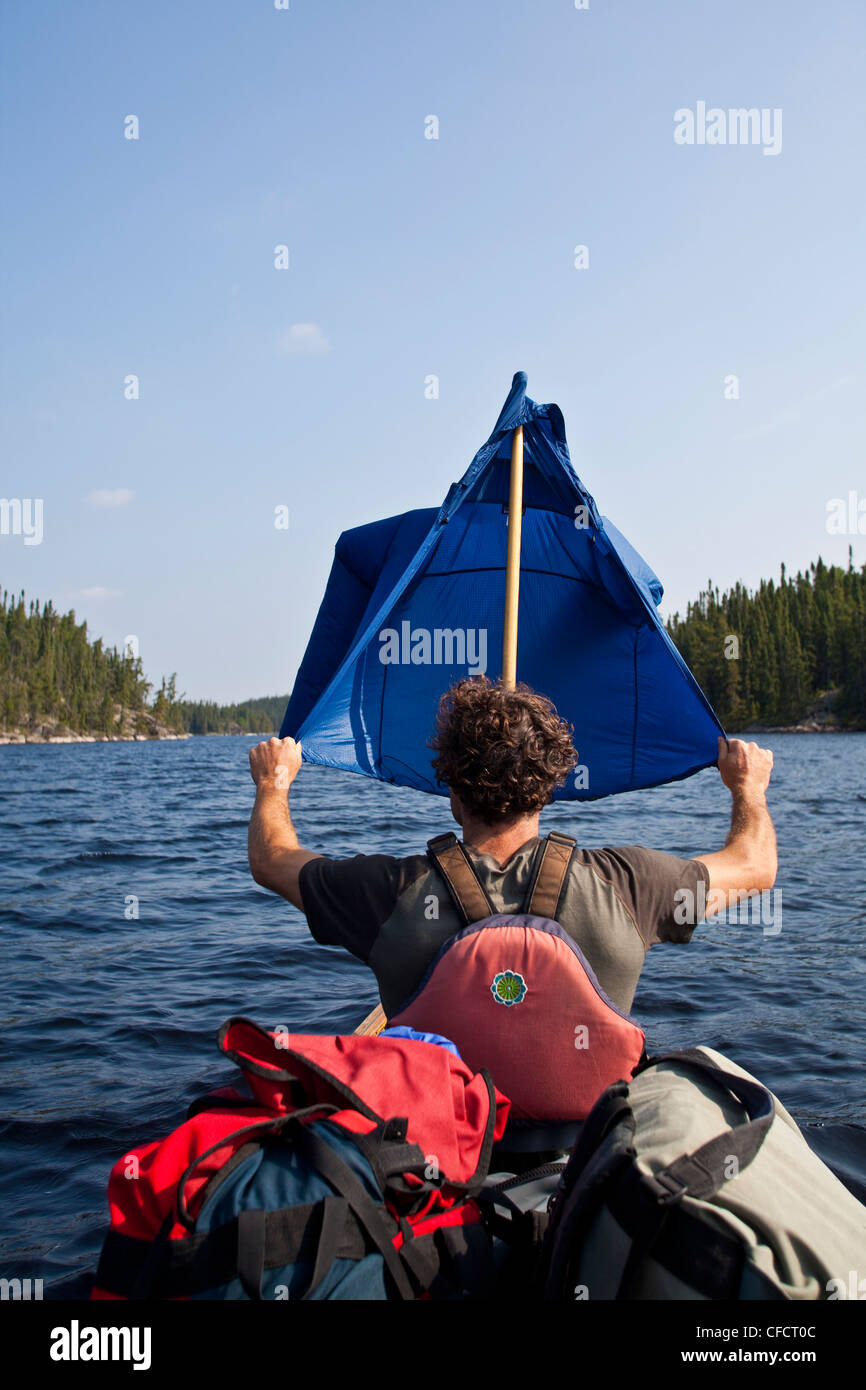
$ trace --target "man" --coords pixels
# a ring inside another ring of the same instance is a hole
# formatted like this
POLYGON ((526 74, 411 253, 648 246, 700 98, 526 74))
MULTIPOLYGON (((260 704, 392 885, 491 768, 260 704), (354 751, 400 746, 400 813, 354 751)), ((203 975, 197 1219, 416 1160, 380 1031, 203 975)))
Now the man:
MULTIPOLYGON (((619 1010, 629 1012, 647 950, 660 941, 688 942, 699 919, 739 900, 740 894, 772 888, 777 868, 775 835, 765 799, 774 756, 755 744, 719 739, 718 766, 733 801, 731 829, 723 848, 688 860, 638 846, 572 851, 555 918, 581 949, 602 988, 619 1010)), ((378 853, 336 861, 301 847, 291 821, 287 792, 301 765, 301 747, 293 739, 271 739, 250 750, 251 774, 258 790, 249 829, 249 863, 255 881, 283 896, 305 913, 314 938, 323 943, 343 946, 374 970, 385 1014, 392 1016, 417 988, 441 946, 464 926, 437 862, 423 853, 400 859, 378 853)), ((540 851, 539 814, 577 761, 568 727, 548 700, 523 686, 510 691, 481 677, 461 681, 441 698, 434 747, 437 778, 449 788, 452 812, 463 833, 463 846, 496 913, 520 913, 540 851)))

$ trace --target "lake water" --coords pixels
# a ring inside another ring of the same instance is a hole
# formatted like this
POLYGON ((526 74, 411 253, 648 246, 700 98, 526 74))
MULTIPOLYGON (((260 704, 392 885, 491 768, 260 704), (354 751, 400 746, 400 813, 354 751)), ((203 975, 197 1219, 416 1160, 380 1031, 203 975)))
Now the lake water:
MULTIPOLYGON (((133 1145, 160 1137, 183 1120, 189 1099, 233 1078, 215 1049, 217 1028, 232 1013, 296 1031, 349 1032, 377 1000, 372 974, 348 955, 314 943, 299 912, 253 883, 246 864, 246 829, 253 796, 246 754, 254 739, 214 737, 175 743, 15 746, 0 749, 0 927, 3 955, 0 1013, 0 1277, 43 1278, 47 1295, 83 1291, 107 1225, 106 1182, 111 1165, 133 1145), (140 916, 126 919, 134 896, 140 916)), ((860 1197, 866 1200, 866 1009, 866 734, 766 736, 776 758, 770 801, 780 840, 781 924, 702 924, 689 945, 654 947, 647 961, 633 1008, 652 1051, 704 1043, 719 1049, 766 1081, 804 1128, 810 1143, 860 1197)), ((306 765, 292 792, 293 813, 303 845, 337 857, 360 852, 416 853, 430 836, 452 827, 446 800, 306 765)), ((728 826, 730 799, 714 769, 682 783, 589 804, 560 804, 544 813, 542 828, 571 832, 586 846, 640 843, 688 857, 722 847, 728 826)))

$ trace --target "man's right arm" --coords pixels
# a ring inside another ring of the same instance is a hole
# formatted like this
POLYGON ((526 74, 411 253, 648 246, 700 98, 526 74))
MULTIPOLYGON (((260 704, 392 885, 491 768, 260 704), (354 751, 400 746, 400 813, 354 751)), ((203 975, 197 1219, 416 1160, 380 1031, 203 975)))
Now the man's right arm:
POLYGON ((718 765, 723 782, 731 791, 733 804, 731 826, 724 848, 717 852, 695 856, 709 871, 709 885, 706 915, 710 916, 728 906, 735 906, 744 894, 768 890, 774 885, 777 871, 776 836, 765 798, 773 766, 773 753, 754 744, 720 738, 718 765))
POLYGON ((250 821, 248 839, 248 854, 251 873, 256 882, 283 896, 297 908, 304 910, 299 883, 301 869, 309 862, 321 856, 300 846, 291 818, 288 800, 289 789, 301 766, 302 747, 291 738, 271 738, 253 747, 249 752, 251 775, 256 785, 256 798, 250 821))

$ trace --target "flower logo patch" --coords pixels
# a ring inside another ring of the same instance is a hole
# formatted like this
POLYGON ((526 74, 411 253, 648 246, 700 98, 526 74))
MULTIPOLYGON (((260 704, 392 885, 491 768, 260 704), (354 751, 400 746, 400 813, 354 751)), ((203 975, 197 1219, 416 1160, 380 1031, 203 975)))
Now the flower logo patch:
POLYGON ((507 970, 496 974, 490 987, 492 995, 497 1002, 508 1007, 521 1003, 527 992, 527 986, 523 977, 517 972, 507 970))

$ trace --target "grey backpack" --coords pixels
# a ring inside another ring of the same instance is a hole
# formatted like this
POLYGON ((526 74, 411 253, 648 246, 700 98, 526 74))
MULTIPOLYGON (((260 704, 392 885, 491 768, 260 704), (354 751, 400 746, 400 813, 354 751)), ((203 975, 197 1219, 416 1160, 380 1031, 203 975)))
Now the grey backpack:
POLYGON ((707 1047, 653 1058, 629 1081, 609 1087, 589 1115, 550 1206, 541 1262, 544 1299, 556 1301, 580 1299, 750 1299, 813 1300, 866 1296, 866 1209, 810 1149, 798 1127, 773 1094, 745 1070, 707 1047))

